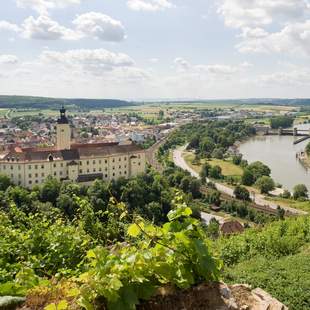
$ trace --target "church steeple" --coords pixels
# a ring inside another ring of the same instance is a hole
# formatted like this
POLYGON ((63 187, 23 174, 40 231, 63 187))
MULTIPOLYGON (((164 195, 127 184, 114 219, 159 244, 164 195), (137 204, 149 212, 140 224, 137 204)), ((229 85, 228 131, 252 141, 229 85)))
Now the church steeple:
POLYGON ((60 111, 60 117, 57 121, 56 131, 57 135, 57 149, 60 150, 66 150, 70 149, 71 145, 71 132, 69 122, 66 116, 66 110, 63 105, 60 111))
POLYGON ((60 117, 57 121, 58 124, 68 124, 69 122, 66 116, 66 110, 63 105, 60 110, 60 117))

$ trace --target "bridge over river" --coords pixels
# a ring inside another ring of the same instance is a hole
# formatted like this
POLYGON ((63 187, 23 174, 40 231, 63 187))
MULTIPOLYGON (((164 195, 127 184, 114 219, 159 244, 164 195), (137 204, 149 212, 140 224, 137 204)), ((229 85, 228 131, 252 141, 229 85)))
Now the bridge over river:
POLYGON ((288 136, 301 137, 292 142, 295 144, 297 144, 306 140, 310 138, 310 130, 308 129, 300 129, 296 127, 292 129, 284 129, 280 127, 278 130, 267 129, 264 133, 264 135, 271 135, 288 136))

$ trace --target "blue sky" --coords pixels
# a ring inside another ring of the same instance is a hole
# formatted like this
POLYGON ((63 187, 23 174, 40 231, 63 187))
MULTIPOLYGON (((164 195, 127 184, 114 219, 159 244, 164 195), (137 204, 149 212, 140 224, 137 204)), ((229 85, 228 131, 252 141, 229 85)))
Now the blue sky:
POLYGON ((33 0, 7 0, 1 5, 0 18, 0 94, 35 95, 58 97, 117 98, 134 99, 189 98, 196 99, 266 97, 309 97, 310 71, 310 0, 304 0, 33 0))

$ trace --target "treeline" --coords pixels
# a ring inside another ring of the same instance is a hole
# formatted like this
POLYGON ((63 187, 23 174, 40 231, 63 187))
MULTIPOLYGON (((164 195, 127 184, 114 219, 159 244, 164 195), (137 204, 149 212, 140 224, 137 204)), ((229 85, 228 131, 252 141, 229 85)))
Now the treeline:
POLYGON ((121 107, 130 106, 135 105, 135 103, 122 100, 108 99, 65 99, 39 97, 17 96, 0 96, 0 108, 6 108, 13 109, 11 108, 22 109, 59 109, 62 105, 71 106, 82 109, 99 109, 121 107))
POLYGON ((251 126, 242 121, 208 121, 205 123, 193 123, 182 126, 178 131, 174 132, 164 145, 159 150, 159 155, 163 155, 168 150, 178 145, 181 145, 188 142, 188 149, 194 149, 196 153, 203 157, 208 157, 223 158, 230 146, 233 146, 236 141, 241 141, 255 134, 255 129, 251 126))
POLYGON ((292 126, 294 122, 294 118, 290 116, 278 116, 270 119, 271 128, 273 129, 277 129, 281 127, 282 128, 288 128, 292 126))

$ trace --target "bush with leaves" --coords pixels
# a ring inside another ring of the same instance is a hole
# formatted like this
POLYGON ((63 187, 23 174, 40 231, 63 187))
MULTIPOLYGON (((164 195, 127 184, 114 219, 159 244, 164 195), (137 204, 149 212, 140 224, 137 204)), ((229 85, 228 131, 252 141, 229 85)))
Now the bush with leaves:
POLYGON ((201 226, 199 221, 191 217, 192 211, 182 201, 181 197, 177 196, 175 208, 168 214, 169 222, 161 227, 154 226, 146 222, 141 218, 135 218, 133 223, 127 229, 128 239, 125 245, 118 244, 111 250, 101 247, 88 252, 89 270, 80 276, 82 297, 80 304, 87 309, 93 309, 94 302, 102 300, 109 309, 133 309, 142 300, 146 300, 156 293, 157 288, 167 285, 171 285, 181 289, 185 289, 202 282, 218 280, 221 267, 221 261, 212 256, 205 231, 201 226))

